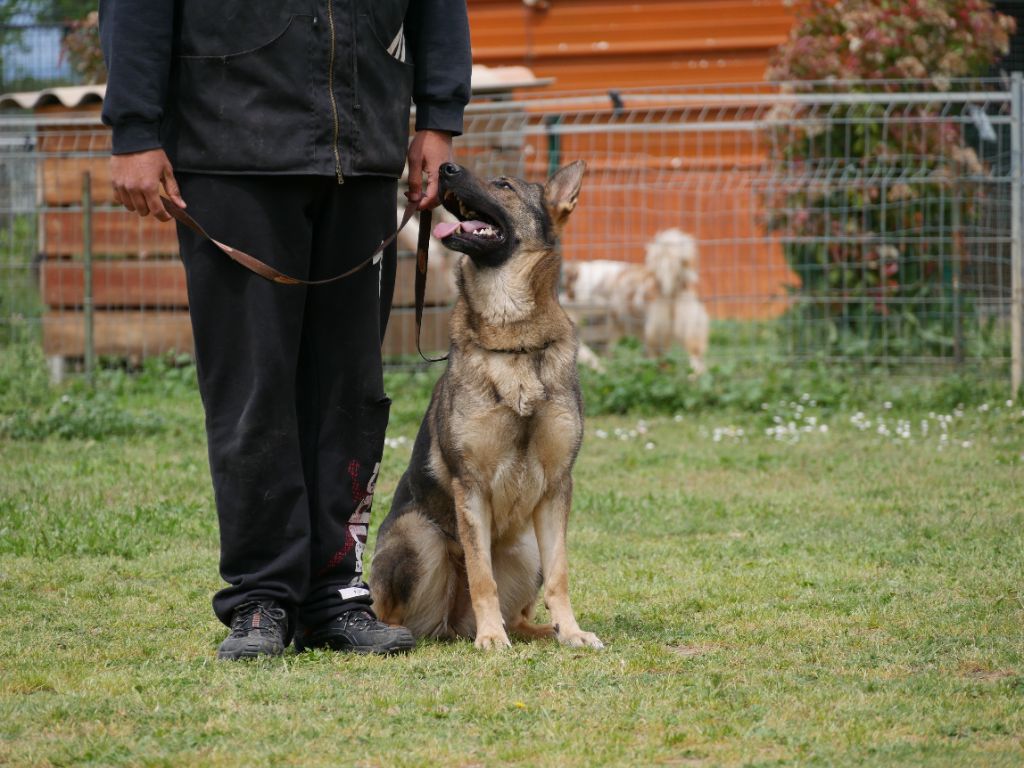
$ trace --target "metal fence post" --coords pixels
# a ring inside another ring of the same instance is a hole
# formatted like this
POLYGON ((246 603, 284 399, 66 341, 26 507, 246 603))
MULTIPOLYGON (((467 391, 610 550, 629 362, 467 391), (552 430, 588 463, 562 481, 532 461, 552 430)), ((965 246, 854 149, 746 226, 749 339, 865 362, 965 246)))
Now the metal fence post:
POLYGON ((83 297, 83 310, 85 326, 84 364, 87 377, 92 379, 95 362, 94 321, 93 289, 92 214, 91 172, 87 170, 83 172, 82 181, 83 270, 84 274, 83 297))
POLYGON ((1024 111, 1024 79, 1021 72, 1012 72, 1011 87, 1011 211, 1011 335, 1011 380, 1013 397, 1019 392, 1024 378, 1024 310, 1024 242, 1021 237, 1024 226, 1022 219, 1022 182, 1024 178, 1022 171, 1022 115, 1024 111))

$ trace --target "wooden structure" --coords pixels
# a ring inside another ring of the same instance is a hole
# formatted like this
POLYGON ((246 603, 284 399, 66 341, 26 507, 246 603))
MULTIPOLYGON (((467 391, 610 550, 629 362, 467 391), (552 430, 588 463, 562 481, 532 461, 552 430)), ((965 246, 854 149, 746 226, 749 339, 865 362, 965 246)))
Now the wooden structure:
MULTIPOLYGON (((93 297, 96 354, 136 358, 173 351, 191 352, 192 344, 183 270, 178 260, 174 226, 124 212, 113 205, 108 168, 109 131, 97 123, 104 86, 85 86, 18 95, 0 102, 33 109, 40 120, 37 139, 39 224, 44 347, 50 356, 83 356, 82 173, 92 175, 93 297)), ((550 0, 546 10, 514 0, 469 0, 475 61, 481 65, 527 67, 543 82, 553 81, 556 92, 761 81, 771 49, 784 39, 793 21, 787 0, 652 0, 627 4, 604 0, 550 0)), ((672 151, 638 154, 627 134, 609 137, 598 147, 584 136, 563 138, 558 149, 562 160, 586 157, 591 169, 584 201, 563 243, 567 258, 642 259, 644 245, 660 229, 676 225, 695 235, 701 244, 701 293, 715 317, 758 317, 776 315, 783 305, 776 297, 793 278, 757 224, 758 213, 745 170, 763 161, 757 150, 725 131, 712 142, 683 147, 663 136, 659 143, 672 151), (665 183, 665 169, 685 173, 686 184, 665 183), (744 253, 737 253, 735 242, 750 242, 744 253), (731 209, 723 208, 723 194, 732 195, 731 209), (714 150, 728 146, 728 157, 714 150)), ((397 283, 399 290, 384 352, 390 356, 415 354, 411 307, 411 260, 402 259, 397 283)), ((439 298, 424 320, 424 349, 438 350, 447 347, 447 309, 439 298)), ((534 135, 522 170, 535 178, 545 175, 551 147, 534 135)), ((508 88, 491 80, 479 88, 477 92, 508 96, 508 88)), ((474 152, 472 119, 458 152, 474 152)), ((680 120, 680 114, 666 109, 657 119, 680 120)), ((522 140, 509 153, 523 153, 522 140)))
MULTIPOLYGON (((39 276, 44 314, 42 320, 44 353, 51 358, 83 358, 86 344, 86 276, 82 256, 85 221, 83 214, 83 173, 91 174, 93 343, 96 355, 135 359, 175 352, 192 353, 193 345, 184 270, 178 257, 175 225, 141 217, 114 206, 109 169, 110 131, 97 123, 104 93, 103 85, 54 89, 5 97, 4 103, 32 109, 40 120, 36 140, 39 276)), ((383 349, 386 356, 415 355, 415 343, 412 290, 414 269, 412 253, 400 253, 394 311, 383 349)), ((439 351, 447 348, 450 295, 431 285, 421 338, 424 350, 439 351)))

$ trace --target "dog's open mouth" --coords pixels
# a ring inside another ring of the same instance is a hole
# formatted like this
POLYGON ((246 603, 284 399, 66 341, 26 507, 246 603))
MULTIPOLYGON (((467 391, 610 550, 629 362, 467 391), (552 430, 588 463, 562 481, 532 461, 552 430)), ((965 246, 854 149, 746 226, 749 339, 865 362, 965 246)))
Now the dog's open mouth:
POLYGON ((436 225, 433 231, 435 237, 444 240, 456 235, 463 239, 482 243, 489 242, 501 242, 504 238, 504 233, 500 226, 486 213, 474 209, 460 198, 454 190, 448 189, 443 193, 443 207, 459 219, 455 222, 443 222, 436 225))

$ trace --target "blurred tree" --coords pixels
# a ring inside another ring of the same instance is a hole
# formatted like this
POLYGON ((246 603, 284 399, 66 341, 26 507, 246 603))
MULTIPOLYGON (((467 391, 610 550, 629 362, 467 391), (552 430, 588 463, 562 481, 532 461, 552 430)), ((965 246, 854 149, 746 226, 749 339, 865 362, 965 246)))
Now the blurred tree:
POLYGON ((25 47, 24 29, 35 24, 63 26, 62 47, 72 66, 87 82, 99 82, 105 80, 105 72, 99 47, 97 18, 98 14, 98 0, 0 0, 0 73, 3 72, 3 49, 8 46, 25 47))
POLYGON ((61 22, 77 21, 83 19, 90 13, 98 10, 98 0, 33 0, 21 0, 26 4, 35 5, 38 9, 38 21, 61 22))

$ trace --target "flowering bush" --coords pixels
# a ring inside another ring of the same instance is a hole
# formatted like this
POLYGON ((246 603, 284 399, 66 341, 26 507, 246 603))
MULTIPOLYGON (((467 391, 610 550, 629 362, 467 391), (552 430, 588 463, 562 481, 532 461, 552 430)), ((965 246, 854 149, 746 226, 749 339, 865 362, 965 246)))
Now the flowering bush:
POLYGON ((767 79, 774 81, 844 79, 914 79, 931 78, 937 90, 949 89, 949 79, 979 74, 1009 49, 1009 37, 1015 27, 1011 17, 995 13, 987 0, 809 0, 788 41, 778 49, 767 72, 767 79))
POLYGON ((71 22, 62 43, 63 49, 76 72, 88 83, 100 83, 106 81, 107 75, 100 43, 97 11, 91 11, 83 19, 71 22))
POLYGON ((783 83, 783 93, 831 91, 835 80, 851 81, 848 91, 893 93, 892 102, 807 104, 783 99, 770 116, 769 142, 777 183, 769 197, 770 227, 781 234, 788 262, 801 281, 795 312, 801 316, 796 328, 814 327, 823 333, 803 337, 800 346, 856 345, 869 354, 945 353, 959 344, 954 319, 964 307, 959 270, 971 261, 959 233, 977 218, 986 168, 973 147, 971 121, 960 106, 953 112, 940 96, 928 103, 900 102, 899 92, 948 91, 956 87, 956 79, 983 73, 1008 50, 1014 19, 996 13, 986 0, 808 0, 788 40, 772 58, 766 78, 783 83))

